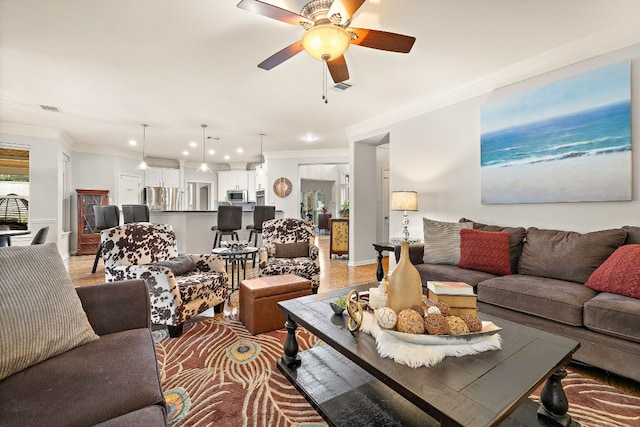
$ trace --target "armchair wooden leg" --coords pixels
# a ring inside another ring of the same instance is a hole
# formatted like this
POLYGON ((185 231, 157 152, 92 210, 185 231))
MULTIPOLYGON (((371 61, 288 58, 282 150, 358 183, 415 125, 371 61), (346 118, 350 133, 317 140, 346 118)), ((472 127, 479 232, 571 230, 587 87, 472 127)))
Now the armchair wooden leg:
POLYGON ((175 338, 180 337, 183 331, 183 323, 182 323, 178 325, 167 325, 168 329, 169 335, 171 338, 175 338))

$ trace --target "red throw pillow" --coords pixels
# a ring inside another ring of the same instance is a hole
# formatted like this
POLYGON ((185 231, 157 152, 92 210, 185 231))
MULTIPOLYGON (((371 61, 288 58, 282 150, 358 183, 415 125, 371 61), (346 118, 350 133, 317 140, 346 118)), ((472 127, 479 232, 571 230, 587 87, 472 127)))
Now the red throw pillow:
POLYGON ((461 268, 486 272, 499 275, 507 275, 511 274, 511 268, 509 248, 510 248, 510 236, 508 232, 491 232, 472 229, 460 229, 460 259, 458 266, 461 268))
POLYGON ((634 298, 640 299, 640 244, 629 244, 620 247, 613 252, 590 276, 585 285, 586 286, 597 291, 617 294, 634 298))

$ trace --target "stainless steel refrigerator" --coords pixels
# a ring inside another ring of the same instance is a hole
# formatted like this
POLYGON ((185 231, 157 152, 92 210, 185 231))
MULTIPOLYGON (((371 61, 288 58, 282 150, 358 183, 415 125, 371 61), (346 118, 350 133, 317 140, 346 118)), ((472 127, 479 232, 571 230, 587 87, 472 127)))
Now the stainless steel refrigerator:
POLYGON ((181 210, 181 189, 174 187, 145 187, 144 198, 145 196, 145 202, 149 207, 150 210, 175 211, 181 210))

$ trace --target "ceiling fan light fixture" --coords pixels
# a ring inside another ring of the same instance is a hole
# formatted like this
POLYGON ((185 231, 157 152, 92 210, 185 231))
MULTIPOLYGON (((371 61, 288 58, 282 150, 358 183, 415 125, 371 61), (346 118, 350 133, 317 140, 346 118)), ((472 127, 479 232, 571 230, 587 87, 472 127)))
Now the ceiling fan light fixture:
POLYGON ((310 56, 318 60, 326 61, 330 61, 340 57, 345 52, 349 46, 351 37, 348 31, 341 27, 331 24, 321 24, 313 27, 306 31, 303 36, 301 42, 304 49, 310 56))

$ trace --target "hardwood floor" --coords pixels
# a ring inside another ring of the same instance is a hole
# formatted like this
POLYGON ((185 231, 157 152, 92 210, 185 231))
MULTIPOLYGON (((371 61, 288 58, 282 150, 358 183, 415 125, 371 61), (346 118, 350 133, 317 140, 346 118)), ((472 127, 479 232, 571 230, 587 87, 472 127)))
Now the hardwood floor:
MULTIPOLYGON (((375 281, 377 264, 354 267, 349 267, 347 256, 329 258, 329 235, 316 236, 316 242, 319 248, 321 272, 319 293, 358 284, 369 283, 375 281)), ((93 254, 84 256, 70 256, 69 261, 69 273, 75 286, 104 283, 104 267, 101 259, 95 274, 91 273, 94 260, 93 254)), ((247 277, 257 277, 257 268, 247 268, 247 277)), ((383 262, 384 271, 388 273, 388 257, 384 257, 383 262)), ((371 250, 372 254, 371 258, 375 259, 376 253, 372 245, 371 250)))

